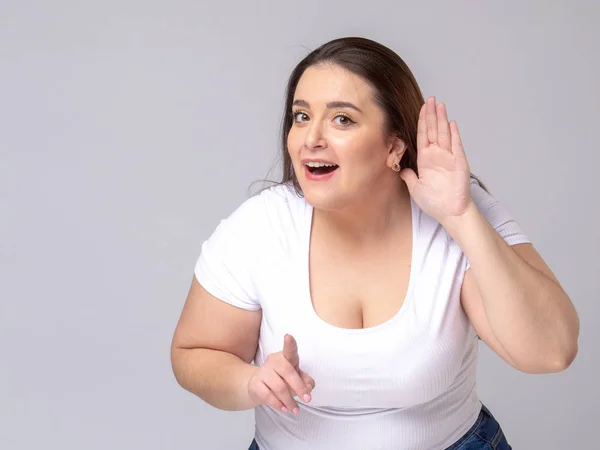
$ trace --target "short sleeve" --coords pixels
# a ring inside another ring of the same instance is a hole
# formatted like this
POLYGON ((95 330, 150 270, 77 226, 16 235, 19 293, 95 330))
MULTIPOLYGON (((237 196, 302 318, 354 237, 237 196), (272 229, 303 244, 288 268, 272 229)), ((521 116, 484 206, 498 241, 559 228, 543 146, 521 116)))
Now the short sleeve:
POLYGON ((197 280, 211 295, 234 306, 248 310, 257 310, 261 308, 253 281, 252 270, 252 261, 256 259, 256 253, 262 232, 259 222, 264 213, 262 209, 263 199, 258 195, 247 200, 228 217, 222 220, 207 240, 203 242, 200 254, 196 263, 194 272, 197 280))
MULTIPOLYGON (((508 210, 491 195, 482 188, 476 180, 471 179, 471 189, 472 197, 479 210, 507 244, 511 246, 522 243, 531 243, 530 239, 526 235, 519 224, 514 220, 508 210)), ((468 260, 465 271, 471 267, 468 260)))

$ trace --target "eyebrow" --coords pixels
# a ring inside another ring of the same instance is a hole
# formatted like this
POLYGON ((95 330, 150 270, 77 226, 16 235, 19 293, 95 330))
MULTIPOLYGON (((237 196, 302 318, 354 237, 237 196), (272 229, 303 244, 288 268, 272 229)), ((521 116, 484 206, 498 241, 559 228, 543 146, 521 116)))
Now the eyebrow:
MULTIPOLYGON (((341 101, 333 101, 326 104, 328 109, 341 108, 350 108, 362 113, 362 112, 358 107, 353 104, 349 102, 341 101)), ((305 107, 310 108, 309 103, 303 100, 294 100, 293 105, 305 107)))

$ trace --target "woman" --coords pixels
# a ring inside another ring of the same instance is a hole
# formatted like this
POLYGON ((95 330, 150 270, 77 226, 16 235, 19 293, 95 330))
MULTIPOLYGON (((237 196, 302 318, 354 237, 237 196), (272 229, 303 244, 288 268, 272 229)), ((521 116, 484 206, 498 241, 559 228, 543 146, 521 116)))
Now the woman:
POLYGON ((425 101, 410 70, 398 55, 378 43, 359 37, 332 40, 311 53, 295 68, 289 80, 283 125, 284 181, 247 200, 220 225, 202 246, 191 287, 172 342, 172 366, 179 384, 219 409, 232 410, 255 408, 256 434, 250 448, 263 450, 366 449, 510 449, 499 424, 476 396, 477 336, 514 368, 527 373, 548 373, 565 370, 576 356, 579 324, 575 309, 556 278, 507 211, 472 178, 455 121, 449 123, 445 106, 431 98, 425 101))

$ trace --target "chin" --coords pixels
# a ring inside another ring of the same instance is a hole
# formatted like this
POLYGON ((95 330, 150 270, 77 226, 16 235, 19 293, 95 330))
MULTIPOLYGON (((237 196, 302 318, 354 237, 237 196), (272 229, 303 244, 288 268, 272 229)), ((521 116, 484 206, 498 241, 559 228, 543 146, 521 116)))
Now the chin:
POLYGON ((298 181, 303 193, 305 200, 314 208, 324 210, 333 210, 340 209, 347 205, 351 199, 347 188, 347 184, 338 169, 330 176, 316 177, 306 173, 307 171, 298 173, 298 181))
POLYGON ((339 192, 335 189, 328 189, 323 186, 322 188, 318 187, 311 187, 313 186, 306 187, 301 184, 304 196, 306 200, 313 208, 323 210, 334 210, 342 208, 347 202, 347 200, 344 195, 339 192))

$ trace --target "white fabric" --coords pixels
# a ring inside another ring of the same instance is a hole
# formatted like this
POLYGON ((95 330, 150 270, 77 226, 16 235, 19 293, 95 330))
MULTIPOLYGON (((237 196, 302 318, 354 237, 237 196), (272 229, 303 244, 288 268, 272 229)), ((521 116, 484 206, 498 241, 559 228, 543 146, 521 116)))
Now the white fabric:
MULTIPOLYGON (((421 211, 412 200, 413 228, 413 251, 410 278, 406 299, 399 312, 385 323, 367 329, 344 329, 328 324, 315 313, 309 294, 308 255, 312 207, 286 184, 270 188, 246 201, 220 224, 203 246, 194 271, 198 280, 213 296, 233 305, 250 310, 262 309, 262 323, 255 363, 260 366, 268 354, 281 351, 285 333, 293 334, 298 343, 301 367, 317 381, 310 404, 300 402, 300 415, 278 412, 265 405, 255 409, 257 443, 262 450, 443 449, 452 444, 474 424, 481 406, 476 390, 477 336, 460 304, 460 290, 468 262, 459 247, 438 222, 421 211)), ((474 200, 483 214, 510 245, 529 241, 504 208, 474 181, 471 185, 474 200)))

